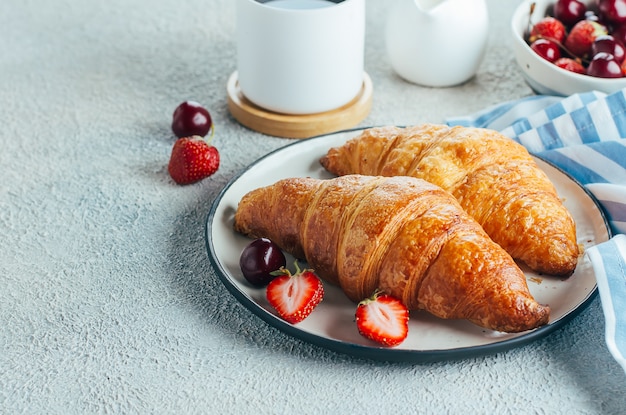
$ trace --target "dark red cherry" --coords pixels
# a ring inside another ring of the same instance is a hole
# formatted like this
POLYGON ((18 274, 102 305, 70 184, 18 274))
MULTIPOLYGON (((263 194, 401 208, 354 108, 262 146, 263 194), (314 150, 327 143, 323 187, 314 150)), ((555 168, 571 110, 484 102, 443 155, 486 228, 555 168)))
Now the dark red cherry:
POLYGON ((201 136, 203 137, 207 135, 213 126, 211 117, 209 112, 197 102, 191 101, 185 101, 178 106, 173 113, 172 130, 178 138, 187 137, 195 135, 201 136))
POLYGON ((592 50, 591 55, 593 56, 601 52, 605 52, 613 55, 617 62, 621 64, 624 60, 626 52, 623 45, 619 42, 611 35, 604 35, 596 38, 592 46, 592 50))
POLYGON ((282 251, 278 245, 272 241, 266 238, 257 238, 245 247, 241 254, 239 263, 242 272, 247 281, 256 286, 266 286, 275 276, 270 273, 278 270, 286 265, 286 259, 282 251))
POLYGON ((605 19, 610 23, 619 24, 626 23, 626 0, 598 0, 598 8, 600 16, 605 19))
POLYGON ((623 74, 619 63, 615 59, 613 55, 603 52, 594 55, 587 69, 587 75, 604 78, 619 78, 623 76, 623 74))
POLYGON ((587 10, 587 8, 585 4, 578 0, 558 0, 554 5, 554 17, 561 21, 561 22, 567 26, 573 26, 577 22, 585 18, 585 14, 587 10))
POLYGON ((561 57, 559 46, 554 42, 550 40, 541 38, 533 42, 530 46, 533 51, 543 58, 551 62, 555 61, 561 57))
POLYGON ((626 24, 625 24, 618 26, 612 31, 611 35, 619 42, 623 45, 626 46, 626 24))

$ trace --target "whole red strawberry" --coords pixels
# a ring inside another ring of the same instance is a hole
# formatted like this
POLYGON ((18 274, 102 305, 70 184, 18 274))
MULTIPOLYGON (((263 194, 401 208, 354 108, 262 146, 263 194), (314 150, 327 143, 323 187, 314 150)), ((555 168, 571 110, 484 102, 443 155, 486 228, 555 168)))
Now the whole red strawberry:
POLYGON ((566 30, 563 23, 555 18, 550 16, 547 16, 543 18, 532 27, 529 39, 530 43, 531 43, 540 38, 551 40, 560 44, 563 42, 566 36, 566 30))
POLYGON ((385 346, 394 346, 398 345, 404 341, 408 334, 408 328, 409 312, 405 305, 398 299, 392 296, 376 291, 371 297, 364 300, 359 303, 355 314, 355 318, 358 330, 361 335, 367 338, 385 346))
POLYGON ((555 65, 561 68, 575 73, 584 74, 585 70, 584 66, 578 61, 567 57, 563 57, 558 59, 554 62, 555 65))
POLYGON ((266 296, 270 305, 275 309, 280 317, 286 321, 293 324, 300 322, 310 315, 317 305, 322 301, 324 294, 323 284, 317 275, 311 269, 300 270, 296 261, 296 273, 292 275, 287 269, 283 268, 277 273, 273 275, 280 274, 269 283, 266 289, 266 296))
POLYGON ((173 147, 168 166, 168 171, 173 180, 177 183, 182 185, 189 184, 199 181, 213 174, 219 169, 220 157, 218 150, 202 137, 197 136, 178 138, 173 147))
POLYGON ((574 25, 566 39, 564 46, 571 54, 582 58, 589 55, 593 43, 598 36, 607 35, 607 28, 598 22, 587 20, 582 20, 574 25))

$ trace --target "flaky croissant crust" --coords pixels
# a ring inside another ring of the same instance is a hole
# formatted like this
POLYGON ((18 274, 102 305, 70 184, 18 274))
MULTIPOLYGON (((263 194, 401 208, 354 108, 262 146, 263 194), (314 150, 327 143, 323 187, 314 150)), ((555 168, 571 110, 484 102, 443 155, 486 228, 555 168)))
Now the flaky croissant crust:
POLYGON ((330 149, 320 161, 327 170, 337 175, 354 174, 393 176, 406 175, 421 178, 439 186, 453 195, 467 212, 483 227, 490 237, 514 257, 524 262, 532 269, 542 273, 564 276, 572 274, 577 264, 579 253, 574 220, 560 199, 554 186, 523 146, 493 130, 429 124, 405 128, 385 127, 368 129, 342 146, 330 149))
POLYGON ((419 179, 407 177, 379 177, 349 175, 329 180, 298 178, 281 180, 273 185, 251 191, 242 198, 236 212, 234 225, 235 230, 250 237, 268 237, 294 256, 306 259, 321 277, 340 286, 351 300, 360 301, 380 289, 401 299, 411 309, 424 309, 439 317, 449 319, 467 319, 483 327, 501 331, 516 332, 532 329, 548 322, 549 308, 538 304, 529 292, 524 275, 509 255, 489 238, 482 228, 463 210, 452 196, 438 187, 419 179))

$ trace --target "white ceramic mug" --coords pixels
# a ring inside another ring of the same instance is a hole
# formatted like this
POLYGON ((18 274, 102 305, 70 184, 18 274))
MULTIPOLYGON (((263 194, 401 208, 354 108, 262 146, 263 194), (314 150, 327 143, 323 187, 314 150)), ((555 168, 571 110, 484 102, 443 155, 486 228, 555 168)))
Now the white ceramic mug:
POLYGON ((244 96, 253 103, 267 110, 289 114, 311 114, 333 110, 347 104, 359 94, 363 84, 363 57, 365 26, 365 0, 237 0, 237 65, 239 85, 244 96))

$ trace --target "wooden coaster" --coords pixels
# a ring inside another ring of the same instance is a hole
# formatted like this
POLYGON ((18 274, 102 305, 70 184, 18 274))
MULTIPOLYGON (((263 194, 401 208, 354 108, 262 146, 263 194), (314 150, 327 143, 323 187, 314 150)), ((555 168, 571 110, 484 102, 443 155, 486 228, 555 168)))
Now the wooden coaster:
POLYGON ((227 84, 228 100, 228 107, 233 117, 243 125, 253 130, 269 135, 286 138, 308 138, 319 135, 335 132, 353 127, 363 120, 370 113, 372 102, 373 88, 371 80, 367 73, 364 73, 364 82, 359 94, 350 102, 343 106, 334 110, 313 114, 296 115, 273 112, 262 108, 249 101, 243 94, 239 86, 237 70, 230 77, 227 84))

